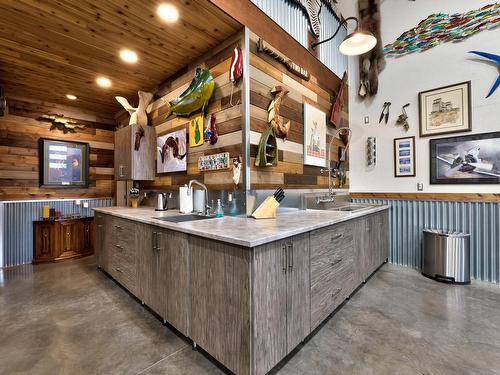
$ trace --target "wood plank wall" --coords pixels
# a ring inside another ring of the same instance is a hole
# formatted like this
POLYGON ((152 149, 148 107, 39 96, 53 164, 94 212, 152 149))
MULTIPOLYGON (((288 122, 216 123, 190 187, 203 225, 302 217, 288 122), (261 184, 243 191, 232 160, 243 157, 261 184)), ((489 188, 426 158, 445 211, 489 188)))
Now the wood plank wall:
POLYGON ((113 197, 114 159, 113 151, 114 147, 114 120, 75 108, 48 103, 42 101, 20 98, 7 98, 9 113, 6 117, 0 117, 0 200, 70 198, 113 197), (69 188, 59 189, 39 187, 39 172, 38 141, 41 137, 46 138, 86 142, 90 144, 90 184, 88 189, 76 188, 69 188), (45 114, 54 114, 63 115, 78 120, 86 125, 86 129, 78 131, 74 134, 64 134, 58 130, 50 131, 50 123, 36 120, 45 114))
MULTIPOLYGON (((211 189, 221 190, 234 188, 231 170, 199 172, 198 167, 198 158, 203 155, 209 155, 224 152, 229 152, 232 158, 242 154, 242 127, 243 123, 241 99, 241 85, 233 87, 229 79, 229 71, 232 52, 235 46, 241 43, 241 34, 238 33, 194 63, 179 72, 160 86, 157 95, 164 99, 171 100, 179 96, 189 85, 197 67, 209 68, 214 78, 216 84, 214 93, 209 104, 208 115, 204 121, 204 127, 210 119, 211 114, 215 114, 219 137, 215 145, 204 144, 197 147, 188 147, 187 154, 187 172, 178 172, 158 174, 153 182, 143 181, 139 183, 141 189, 176 190, 181 186, 188 183, 192 179, 196 179, 204 183, 211 189), (229 100, 233 89, 232 106, 229 100)), ((154 103, 150 119, 158 136, 183 127, 188 128, 189 118, 174 116, 165 119, 166 107, 159 98, 154 103)), ((241 190, 242 183, 238 186, 241 190)))
MULTIPOLYGON (((269 189, 284 186, 288 188, 323 188, 328 187, 328 177, 320 173, 321 168, 303 165, 303 139, 304 135, 303 104, 308 103, 325 112, 328 120, 330 113, 332 97, 335 93, 322 82, 312 75, 309 81, 304 80, 288 71, 285 66, 263 53, 259 53, 256 44, 259 36, 251 33, 250 77, 251 155, 251 189, 269 189), (267 118, 267 108, 272 99, 271 88, 277 85, 285 86, 290 92, 287 97, 283 100, 280 113, 285 121, 291 120, 291 128, 286 142, 278 139, 279 159, 278 165, 274 167, 255 167, 254 163, 261 134, 268 127, 267 118)), ((339 161, 338 149, 343 143, 337 138, 332 145, 331 161, 339 161)), ((346 104, 342 116, 342 126, 348 126, 348 107, 346 104)), ((334 131, 333 127, 327 125, 328 131, 334 131)), ((327 143, 332 138, 327 134, 327 143)), ((308 65, 302 67, 308 70, 308 65)), ((283 54, 287 51, 279 51, 283 54)), ((348 162, 345 169, 348 170, 348 162)))

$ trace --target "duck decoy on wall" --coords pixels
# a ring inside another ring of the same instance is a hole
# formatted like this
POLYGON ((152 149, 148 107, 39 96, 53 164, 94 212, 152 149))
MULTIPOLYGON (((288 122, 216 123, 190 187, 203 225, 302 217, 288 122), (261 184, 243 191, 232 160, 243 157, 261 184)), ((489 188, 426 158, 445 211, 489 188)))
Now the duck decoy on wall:
POLYGON ((153 94, 148 92, 138 91, 139 102, 137 107, 135 108, 130 105, 127 99, 123 97, 117 96, 115 98, 124 108, 130 115, 129 125, 136 124, 142 126, 148 126, 148 119, 147 115, 151 110, 150 104, 153 98, 153 94))
POLYGON ((71 133, 76 133, 77 130, 82 130, 86 128, 86 126, 77 122, 77 121, 67 118, 62 115, 44 115, 37 120, 51 123, 50 131, 57 130, 61 130, 64 134, 71 133))
POLYGON ((188 116, 200 109, 201 109, 205 118, 207 116, 208 104, 215 88, 215 83, 211 72, 207 69, 197 68, 194 76, 188 88, 177 98, 171 101, 164 99, 161 100, 167 107, 166 119, 172 114, 179 116, 188 116))
MULTIPOLYGON (((475 54, 490 60, 494 62, 498 65, 498 69, 500 70, 500 55, 497 55, 489 53, 478 51, 469 51, 469 53, 475 54)), ((486 98, 489 98, 496 90, 500 85, 500 73, 496 81, 487 95, 486 98)))
POLYGON ((409 102, 402 107, 402 114, 399 115, 397 120, 396 123, 398 125, 402 125, 406 132, 407 131, 409 130, 408 115, 407 116, 406 108, 410 106, 409 102))

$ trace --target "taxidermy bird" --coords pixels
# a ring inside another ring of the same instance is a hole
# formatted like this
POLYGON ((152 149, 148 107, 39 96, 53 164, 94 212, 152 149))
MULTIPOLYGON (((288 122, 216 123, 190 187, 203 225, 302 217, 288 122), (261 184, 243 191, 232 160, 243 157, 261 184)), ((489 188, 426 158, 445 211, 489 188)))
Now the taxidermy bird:
MULTIPOLYGON (((500 56, 498 55, 477 51, 469 51, 469 52, 488 59, 494 62, 498 65, 498 69, 500 70, 500 56)), ((487 98, 489 98, 496 90, 500 85, 500 73, 496 81, 490 91, 486 97, 487 98)))
POLYGON ((268 121, 275 132, 276 136, 286 139, 287 136, 290 129, 290 121, 284 124, 279 114, 280 110, 281 103, 283 99, 289 92, 287 89, 282 86, 275 86, 270 92, 274 95, 274 99, 271 102, 268 108, 268 121))
POLYGON ((151 109, 150 104, 153 98, 153 94, 148 92, 138 91, 139 101, 137 108, 131 106, 126 98, 118 96, 114 98, 127 110, 130 115, 129 125, 134 124, 143 126, 147 126, 148 122, 147 113, 150 113, 151 109))
POLYGON ((76 133, 76 130, 81 130, 85 129, 85 125, 80 124, 76 121, 66 118, 61 115, 43 115, 41 119, 42 121, 46 121, 52 123, 49 131, 56 130, 56 129, 61 131, 65 134, 70 133, 76 133))

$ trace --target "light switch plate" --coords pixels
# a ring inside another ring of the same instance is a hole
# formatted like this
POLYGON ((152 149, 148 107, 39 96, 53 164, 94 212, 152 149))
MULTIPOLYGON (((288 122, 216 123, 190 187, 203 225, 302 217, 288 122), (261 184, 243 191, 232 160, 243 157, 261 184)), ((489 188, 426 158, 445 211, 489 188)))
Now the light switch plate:
POLYGON ((369 116, 365 116, 364 119, 364 124, 369 124, 370 120, 369 122, 369 116))
POLYGON ((419 182, 418 184, 417 182, 417 191, 423 191, 423 183, 419 182))

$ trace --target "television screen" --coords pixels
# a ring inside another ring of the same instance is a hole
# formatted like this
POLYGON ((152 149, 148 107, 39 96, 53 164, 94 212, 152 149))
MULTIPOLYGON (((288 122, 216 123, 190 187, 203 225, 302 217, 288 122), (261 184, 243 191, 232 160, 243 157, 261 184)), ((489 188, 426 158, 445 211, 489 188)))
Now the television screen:
POLYGON ((40 139, 40 148, 39 152, 40 160, 40 187, 88 187, 89 163, 89 146, 87 143, 60 141, 45 139, 40 139))

